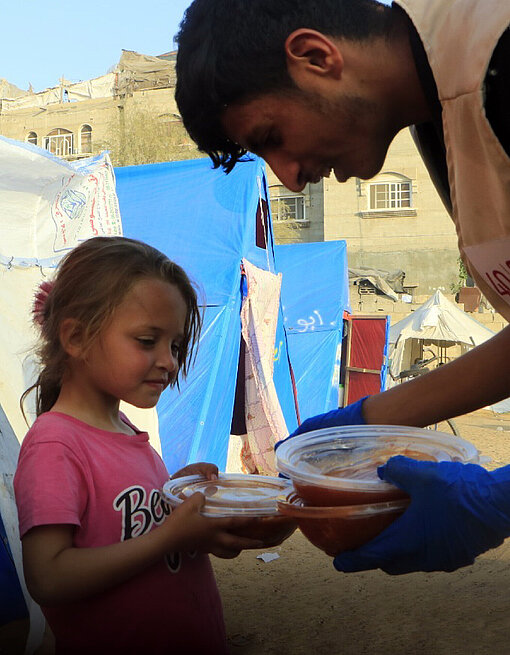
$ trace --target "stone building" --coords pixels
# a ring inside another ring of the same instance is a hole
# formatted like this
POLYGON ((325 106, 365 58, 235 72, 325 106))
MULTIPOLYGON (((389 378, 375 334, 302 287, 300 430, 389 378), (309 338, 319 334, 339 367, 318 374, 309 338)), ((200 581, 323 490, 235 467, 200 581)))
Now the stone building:
MULTIPOLYGON (((408 288, 424 296, 439 288, 449 292, 459 275, 455 230, 434 188, 408 131, 400 133, 392 144, 383 168, 377 177, 368 181, 356 179, 340 184, 332 177, 317 184, 309 184, 301 194, 292 193, 280 184, 270 170, 268 176, 276 241, 282 243, 346 239, 350 268, 368 267, 386 271, 403 270, 408 288)), ((153 57, 123 50, 121 58, 112 71, 98 78, 72 84, 61 78, 59 85, 37 93, 22 91, 6 83, 0 84, 0 135, 33 143, 59 156, 70 159, 88 156, 106 148, 110 150, 114 165, 136 164, 200 156, 182 128, 174 98, 175 74, 175 52, 153 57)))
MULTIPOLYGON (((58 86, 36 93, 17 90, 10 85, 0 86, 0 90, 8 88, 9 97, 3 92, 0 102, 0 134, 15 139, 26 141, 48 150, 59 157, 73 159, 89 156, 105 148, 114 150, 112 160, 116 165, 144 163, 148 162, 136 160, 136 155, 127 156, 128 161, 122 161, 122 153, 133 141, 146 142, 153 136, 152 151, 158 150, 158 142, 172 141, 171 136, 175 133, 176 156, 168 156, 166 159, 196 157, 196 151, 183 130, 174 99, 175 75, 175 53, 152 57, 124 50, 121 58, 112 71, 100 77, 76 83, 70 83, 62 78, 58 86), (158 128, 155 135, 149 134, 151 125, 148 116, 157 122, 158 128)), ((161 161, 163 152, 156 152, 154 161, 161 161)))

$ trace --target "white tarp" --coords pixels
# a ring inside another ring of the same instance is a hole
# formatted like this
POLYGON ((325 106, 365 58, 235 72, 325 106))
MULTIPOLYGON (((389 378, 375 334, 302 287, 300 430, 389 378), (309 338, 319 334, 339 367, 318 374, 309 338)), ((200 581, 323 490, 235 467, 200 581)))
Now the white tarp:
MULTIPOLYGON (((392 378, 397 378, 401 371, 409 369, 412 363, 409 359, 410 347, 410 340, 431 341, 441 346, 459 345, 463 353, 493 337, 495 333, 474 319, 456 305, 448 300, 438 289, 428 300, 408 316, 389 328, 389 367, 388 386, 393 386, 397 382, 392 378)), ((510 411, 510 401, 503 401, 490 407, 497 412, 505 412, 510 411)))
POLYGON ((94 78, 73 83, 62 78, 59 85, 47 88, 39 92, 23 91, 10 84, 5 80, 0 80, 0 89, 1 109, 4 113, 46 106, 54 104, 113 97, 120 94, 129 93, 140 88, 169 87, 175 85, 175 63, 158 57, 141 54, 134 51, 123 50, 120 60, 112 70, 104 75, 94 78))
MULTIPOLYGON (((110 236, 122 234, 122 226, 115 186, 114 172, 107 153, 74 162, 63 161, 44 150, 28 144, 0 137, 0 283, 0 402, 17 437, 21 441, 28 428, 19 406, 20 395, 33 383, 35 371, 33 358, 30 354, 38 334, 31 321, 31 310, 35 292, 41 281, 52 277, 56 265, 67 251, 82 241, 93 236, 104 235, 110 236)), ((123 404, 122 408, 141 429, 147 429, 151 437, 151 443, 160 451, 156 410, 138 410, 123 404)), ((30 423, 35 416, 29 412, 27 417, 30 423)))
POLYGON ((67 162, 36 146, 0 137, 0 214, 2 218, 0 246, 0 262, 8 266, 37 264, 38 265, 55 265, 65 252, 81 241, 100 234, 113 235, 121 233, 120 213, 116 195, 114 174, 108 153, 74 162, 67 162))
POLYGON ((44 107, 55 103, 70 102, 111 97, 115 96, 117 78, 116 74, 112 72, 99 77, 74 83, 63 80, 61 84, 57 86, 48 88, 43 91, 35 93, 27 93, 19 97, 2 98, 2 111, 6 112, 38 107, 44 107))
POLYGON ((26 587, 23 571, 21 543, 19 537, 18 518, 13 486, 13 480, 19 453, 19 443, 0 405, 0 512, 20 584, 30 616, 30 629, 25 651, 26 655, 33 653, 40 645, 42 641, 45 627, 45 620, 40 608, 31 598, 26 587))

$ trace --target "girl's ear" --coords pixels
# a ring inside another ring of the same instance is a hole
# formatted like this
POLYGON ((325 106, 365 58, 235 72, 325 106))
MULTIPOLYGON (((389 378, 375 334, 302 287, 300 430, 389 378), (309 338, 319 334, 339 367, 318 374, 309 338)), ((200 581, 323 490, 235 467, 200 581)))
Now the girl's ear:
POLYGON ((62 347, 69 356, 75 358, 80 358, 83 354, 84 350, 83 337, 83 326, 77 319, 71 318, 66 318, 61 323, 59 332, 59 336, 62 347))
POLYGON ((285 41, 285 50, 288 70, 289 74, 298 87, 307 89, 308 85, 316 83, 321 79, 328 79, 336 82, 341 79, 344 66, 343 56, 334 40, 317 31, 307 28, 299 28, 290 34, 285 41))

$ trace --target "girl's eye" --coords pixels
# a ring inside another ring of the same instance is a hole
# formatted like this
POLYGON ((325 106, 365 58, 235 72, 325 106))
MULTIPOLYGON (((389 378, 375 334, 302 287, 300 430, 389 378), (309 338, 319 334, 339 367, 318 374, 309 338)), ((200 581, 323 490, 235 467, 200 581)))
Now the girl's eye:
POLYGON ((142 346, 146 347, 150 347, 154 346, 155 342, 156 341, 152 338, 148 338, 140 337, 142 338, 137 338, 137 340, 142 346))
POLYGON ((172 352, 176 358, 179 354, 181 350, 181 346, 178 344, 173 344, 172 347, 172 352))

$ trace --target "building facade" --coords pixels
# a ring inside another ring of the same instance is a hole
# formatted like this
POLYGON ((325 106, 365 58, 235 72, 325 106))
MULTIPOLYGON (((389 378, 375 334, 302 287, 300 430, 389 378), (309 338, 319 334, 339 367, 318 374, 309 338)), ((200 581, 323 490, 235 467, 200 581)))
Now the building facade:
MULTIPOLYGON (((454 227, 435 190, 408 131, 404 130, 397 135, 389 150, 383 169, 375 178, 367 181, 354 178, 343 184, 337 183, 333 176, 316 184, 308 184, 302 193, 294 193, 285 188, 269 169, 268 180, 275 236, 277 243, 289 243, 345 239, 347 243, 349 266, 356 269, 369 268, 387 271, 404 270, 406 284, 418 294, 427 295, 439 288, 448 293, 459 278, 457 241, 454 227)), ((0 134, 15 139, 30 142, 66 159, 85 157, 109 148, 114 165, 138 164, 200 156, 183 129, 174 99, 175 81, 175 53, 152 57, 124 50, 118 65, 105 76, 73 84, 62 79, 57 86, 38 93, 20 91, 7 84, 0 88, 0 134)))
POLYGON ((405 283, 421 295, 431 294, 437 287, 448 292, 458 282, 459 270, 457 242, 455 228, 434 187, 408 130, 402 130, 390 146, 383 168, 375 178, 368 180, 353 178, 340 185, 332 176, 316 184, 308 185, 301 194, 294 194, 281 187, 273 173, 268 177, 272 196, 278 198, 272 201, 274 228, 277 241, 281 243, 308 241, 346 239, 347 244, 349 267, 358 269, 363 267, 391 271, 402 269, 405 273, 405 283), (286 213, 282 206, 289 208, 286 213))

